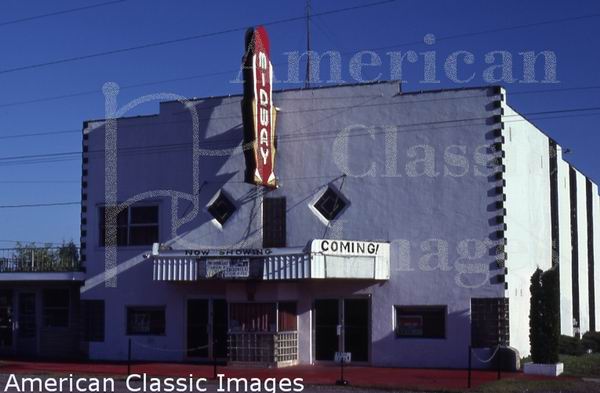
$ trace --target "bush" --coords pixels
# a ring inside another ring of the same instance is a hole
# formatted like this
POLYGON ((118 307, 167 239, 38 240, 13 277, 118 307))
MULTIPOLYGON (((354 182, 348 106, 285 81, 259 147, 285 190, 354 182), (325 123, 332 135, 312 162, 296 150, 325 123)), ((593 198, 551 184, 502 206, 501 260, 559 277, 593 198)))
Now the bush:
POLYGON ((594 352, 600 352, 600 332, 595 332, 587 331, 583 336, 581 341, 582 345, 585 350, 591 349, 593 353, 594 352))
POLYGON ((559 350, 560 354, 576 356, 580 356, 584 354, 585 350, 580 339, 579 338, 563 335, 561 335, 559 341, 559 350))
POLYGON ((558 270, 556 266, 545 272, 538 268, 532 275, 530 289, 531 296, 530 301, 530 333, 531 357, 534 363, 543 364, 554 364, 558 362, 559 356, 560 318, 559 315, 560 310, 559 295, 558 270))

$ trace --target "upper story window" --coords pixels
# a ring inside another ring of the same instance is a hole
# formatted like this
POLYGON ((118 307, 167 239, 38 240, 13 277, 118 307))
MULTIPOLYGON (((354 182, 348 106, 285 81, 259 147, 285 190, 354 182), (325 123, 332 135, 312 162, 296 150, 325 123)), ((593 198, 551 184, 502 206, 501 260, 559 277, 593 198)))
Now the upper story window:
POLYGON ((43 291, 43 322, 45 327, 69 327, 69 318, 70 294, 68 289, 47 289, 43 291))
POLYGON ((280 247, 286 247, 286 200, 285 196, 280 198, 265 198, 263 202, 263 248, 280 247))
MULTIPOLYGON (((143 205, 139 206, 132 206, 119 212, 117 216, 117 246, 134 246, 151 245, 159 240, 159 209, 157 205, 143 205)), ((99 242, 100 246, 106 246, 105 206, 99 209, 99 235, 100 237, 99 242)))
POLYGON ((330 186, 326 190, 319 198, 314 204, 314 208, 326 219, 330 221, 338 217, 344 209, 348 204, 348 202, 342 194, 330 186))
POLYGON ((219 224, 224 225, 227 220, 232 216, 236 209, 235 205, 231 200, 229 196, 221 190, 218 193, 209 204, 207 207, 208 212, 212 215, 219 224))

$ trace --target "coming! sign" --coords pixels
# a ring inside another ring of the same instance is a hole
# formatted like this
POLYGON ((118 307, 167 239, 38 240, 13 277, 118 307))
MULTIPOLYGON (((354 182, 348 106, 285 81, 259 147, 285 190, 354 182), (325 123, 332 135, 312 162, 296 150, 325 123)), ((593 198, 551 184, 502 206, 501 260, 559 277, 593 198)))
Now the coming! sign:
POLYGON ((272 187, 276 187, 276 180, 274 171, 275 157, 275 133, 276 111, 272 101, 272 84, 273 72, 270 57, 270 51, 268 35, 264 27, 260 26, 254 29, 250 29, 246 34, 246 52, 244 58, 244 97, 242 103, 242 109, 245 133, 245 147, 251 142, 253 147, 252 151, 246 154, 246 180, 254 184, 272 187))

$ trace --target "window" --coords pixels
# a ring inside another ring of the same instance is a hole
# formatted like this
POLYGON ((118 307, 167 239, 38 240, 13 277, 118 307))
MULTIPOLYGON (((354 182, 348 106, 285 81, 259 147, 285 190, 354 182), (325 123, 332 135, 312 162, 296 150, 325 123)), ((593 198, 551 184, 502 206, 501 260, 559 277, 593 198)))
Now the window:
POLYGON ((471 301, 471 343, 474 348, 493 347, 497 345, 509 345, 509 329, 508 306, 508 299, 504 298, 473 298, 471 301))
POLYGON ((339 215, 348 203, 341 193, 338 192, 331 187, 328 187, 327 189, 321 196, 314 205, 315 209, 325 218, 328 220, 332 220, 339 216, 339 215))
MULTIPOLYGON (((133 206, 118 212, 117 219, 117 246, 132 246, 151 245, 159 240, 159 211, 158 206, 146 205, 141 206, 133 206)), ((100 246, 106 246, 105 229, 106 231, 105 218, 106 207, 99 208, 99 220, 100 224, 99 231, 100 238, 99 240, 100 246)))
POLYGON ((235 332, 275 332, 277 327, 276 312, 276 303, 233 303, 229 305, 230 321, 230 329, 235 332))
POLYGON ((267 248, 274 247, 286 247, 286 200, 283 196, 282 198, 265 198, 263 205, 263 247, 267 248))
POLYGON ((278 329, 280 332, 289 331, 297 331, 297 306, 296 302, 279 302, 278 305, 278 329))
POLYGON ((397 337, 412 338, 445 338, 446 312, 446 306, 395 306, 396 316, 396 322, 395 329, 397 337))
POLYGON ((45 327, 69 327, 69 317, 70 293, 68 289, 47 289, 43 291, 43 319, 45 327))
POLYGON ((209 204, 207 208, 209 213, 222 225, 232 216, 236 209, 235 206, 228 196, 222 191, 219 191, 216 197, 209 204))
POLYGON ((36 313, 35 311, 36 301, 34 293, 21 293, 19 296, 19 323, 18 330, 19 338, 34 338, 36 335, 36 313))
POLYGON ((84 315, 84 333, 85 341, 92 342, 103 342, 105 333, 105 305, 104 300, 86 300, 82 302, 84 315))
POLYGON ((165 335, 165 307, 153 307, 127 307, 127 335, 165 335))

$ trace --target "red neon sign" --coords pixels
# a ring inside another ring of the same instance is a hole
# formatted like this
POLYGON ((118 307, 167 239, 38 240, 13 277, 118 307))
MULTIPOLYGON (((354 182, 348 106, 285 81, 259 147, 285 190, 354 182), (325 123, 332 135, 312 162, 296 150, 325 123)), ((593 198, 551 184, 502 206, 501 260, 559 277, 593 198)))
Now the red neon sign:
POLYGON ((252 112, 253 144, 253 160, 254 172, 250 181, 255 184, 270 187, 276 187, 276 179, 274 171, 275 161, 275 133, 276 111, 272 101, 272 87, 273 71, 270 56, 269 38, 264 27, 260 26, 252 30, 252 35, 248 43, 247 56, 245 63, 251 67, 250 80, 245 83, 251 82, 252 87, 245 89, 244 100, 248 106, 251 102, 252 112))

